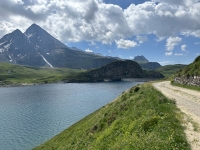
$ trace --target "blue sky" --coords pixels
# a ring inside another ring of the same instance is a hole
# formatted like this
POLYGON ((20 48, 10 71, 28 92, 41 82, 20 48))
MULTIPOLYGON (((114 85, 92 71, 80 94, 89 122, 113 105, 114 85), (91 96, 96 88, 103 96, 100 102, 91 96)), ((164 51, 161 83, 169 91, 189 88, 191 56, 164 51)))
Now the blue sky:
POLYGON ((151 0, 147 1, 143 0, 84 0, 86 1, 78 0, 8 0, 6 1, 0 1, 0 37, 11 32, 17 28, 24 32, 32 23, 36 23, 65 44, 70 47, 76 47, 87 52, 99 53, 106 56, 112 56, 127 59, 132 59, 138 55, 144 55, 149 61, 158 62, 162 65, 173 64, 190 64, 200 53, 200 4, 199 0, 151 0))

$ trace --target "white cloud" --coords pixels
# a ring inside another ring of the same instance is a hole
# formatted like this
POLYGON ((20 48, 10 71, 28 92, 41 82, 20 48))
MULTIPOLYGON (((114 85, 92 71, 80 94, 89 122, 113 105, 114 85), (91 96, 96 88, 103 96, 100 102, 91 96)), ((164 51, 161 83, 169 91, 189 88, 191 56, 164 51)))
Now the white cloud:
POLYGON ((115 42, 118 48, 129 49, 134 47, 138 45, 137 44, 135 41, 127 40, 119 39, 121 40, 116 40, 115 42))
POLYGON ((177 37, 170 37, 167 39, 166 48, 168 51, 173 51, 174 47, 179 44, 182 40, 181 38, 177 37))
MULTIPOLYGON (((23 31, 33 23, 33 22, 39 25, 63 42, 68 42, 89 41, 100 42, 106 44, 110 44, 118 39, 125 39, 136 36, 139 43, 145 42, 147 39, 141 35, 153 34, 157 36, 158 39, 164 39, 170 37, 178 36, 180 34, 187 35, 185 36, 191 35, 196 37, 200 37, 200 23, 199 19, 200 9, 200 2, 197 0, 157 0, 147 1, 138 5, 131 4, 126 10, 116 5, 110 4, 106 4, 101 0, 58 0, 8 0, 4 1, 0 0, 0 37, 18 28, 23 31)), ((173 46, 168 48, 173 50, 173 46)))
POLYGON ((108 50, 108 53, 112 53, 112 50, 108 50))
POLYGON ((184 55, 180 53, 176 53, 173 55, 178 56, 182 56, 184 55))
POLYGON ((170 64, 174 63, 174 61, 165 61, 161 62, 157 62, 163 65, 170 64))
POLYGON ((193 44, 197 45, 200 44, 200 42, 196 42, 193 44))
POLYGON ((186 46, 185 44, 181 46, 181 50, 184 51, 186 51, 187 44, 186 46))
POLYGON ((92 46, 96 46, 97 44, 93 41, 88 45, 92 46))
POLYGON ((93 51, 88 48, 88 49, 85 50, 85 52, 92 53, 93 51))
POLYGON ((170 52, 166 52, 165 54, 166 56, 170 56, 174 53, 170 52))

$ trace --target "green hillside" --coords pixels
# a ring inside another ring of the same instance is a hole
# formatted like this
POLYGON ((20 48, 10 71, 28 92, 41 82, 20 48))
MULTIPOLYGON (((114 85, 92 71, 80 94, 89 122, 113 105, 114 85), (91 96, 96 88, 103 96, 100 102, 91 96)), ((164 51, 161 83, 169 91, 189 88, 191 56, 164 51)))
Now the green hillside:
POLYGON ((114 101, 86 117, 47 142, 34 149, 35 150, 108 150, 140 150, 144 149, 155 150, 155 149, 164 150, 174 149, 189 150, 190 147, 186 139, 183 126, 181 126, 182 116, 174 101, 168 99, 155 89, 149 84, 145 84, 143 85, 139 85, 130 89, 129 91, 125 92, 114 101))
POLYGON ((65 82, 102 82, 107 80, 108 81, 121 81, 121 79, 126 78, 163 78, 164 76, 160 73, 156 71, 152 70, 150 71, 142 70, 141 66, 136 62, 134 61, 128 60, 124 60, 126 61, 116 61, 108 64, 96 69, 91 70, 81 73, 76 76, 72 76, 68 81, 65 82))
POLYGON ((69 69, 65 68, 59 69, 53 69, 34 67, 29 67, 17 65, 15 65, 7 63, 0 63, 0 82, 1 84, 18 83, 48 83, 55 82, 63 80, 63 78, 67 78, 67 76, 75 74, 81 72, 80 70, 69 69))
POLYGON ((156 70, 161 73, 166 77, 169 77, 173 75, 181 69, 185 68, 187 65, 177 64, 173 65, 169 65, 163 66, 157 69, 156 70))
POLYGON ((200 56, 199 56, 194 60, 195 61, 183 69, 181 69, 181 70, 177 72, 176 76, 183 76, 181 75, 193 76, 200 75, 200 56))

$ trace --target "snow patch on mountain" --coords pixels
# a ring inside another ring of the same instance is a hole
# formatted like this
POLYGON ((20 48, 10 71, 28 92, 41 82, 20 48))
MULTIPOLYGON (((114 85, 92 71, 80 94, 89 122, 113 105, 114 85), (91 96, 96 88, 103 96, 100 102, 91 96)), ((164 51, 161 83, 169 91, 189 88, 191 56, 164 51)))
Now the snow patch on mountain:
POLYGON ((28 38, 29 44, 30 42, 30 38, 35 35, 35 33, 33 34, 26 34, 24 35, 28 38))
POLYGON ((52 68, 54 67, 47 61, 45 57, 38 52, 39 54, 48 65, 52 68))
POLYGON ((4 52, 4 49, 0 49, 0 53, 4 52))
POLYGON ((10 48, 11 43, 10 43, 6 45, 3 47, 6 49, 10 48))
POLYGON ((0 46, 4 44, 6 41, 2 42, 4 43, 0 43, 0 46))

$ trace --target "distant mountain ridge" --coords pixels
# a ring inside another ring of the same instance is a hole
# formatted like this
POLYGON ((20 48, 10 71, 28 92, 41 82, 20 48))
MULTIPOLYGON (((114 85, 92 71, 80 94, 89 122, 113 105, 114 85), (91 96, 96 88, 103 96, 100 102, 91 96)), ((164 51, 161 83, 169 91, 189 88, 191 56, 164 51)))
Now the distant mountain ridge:
POLYGON ((134 61, 138 63, 143 69, 148 70, 154 70, 159 68, 162 66, 157 62, 150 62, 142 55, 140 56, 135 56, 133 60, 134 61))
POLYGON ((39 26, 35 24, 33 24, 23 33, 18 29, 4 36, 0 40, 0 62, 9 62, 22 65, 43 67, 45 66, 53 68, 54 67, 64 67, 78 69, 82 69, 80 68, 86 69, 97 68, 113 61, 117 60, 117 58, 113 58, 102 56, 96 55, 92 53, 87 53, 83 51, 78 51, 68 47, 64 44, 52 36, 47 32, 39 26))

